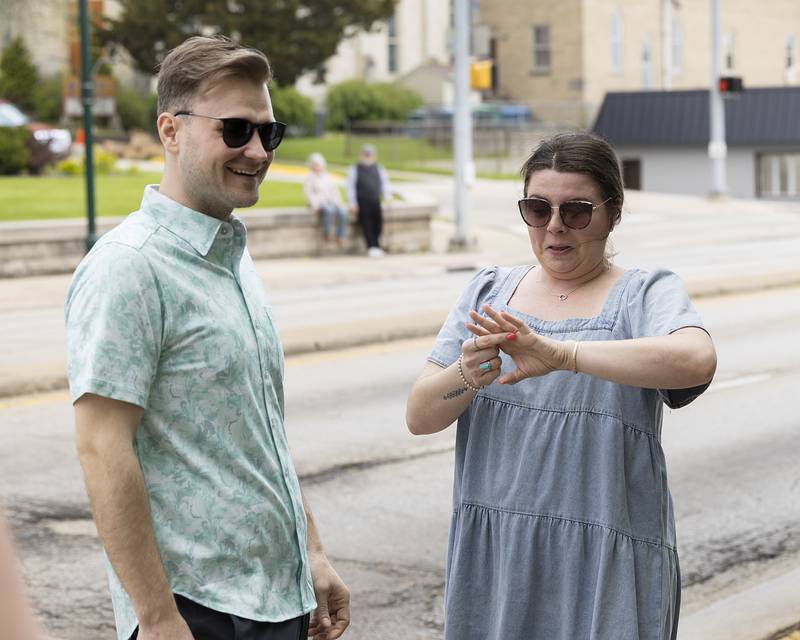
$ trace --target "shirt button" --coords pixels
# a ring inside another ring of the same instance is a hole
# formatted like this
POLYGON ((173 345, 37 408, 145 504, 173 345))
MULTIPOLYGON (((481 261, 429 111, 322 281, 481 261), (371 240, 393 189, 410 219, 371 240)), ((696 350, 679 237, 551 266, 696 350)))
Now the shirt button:
POLYGON ((226 236, 228 235, 229 231, 228 227, 224 226, 222 226, 221 231, 220 230, 221 235, 226 236))

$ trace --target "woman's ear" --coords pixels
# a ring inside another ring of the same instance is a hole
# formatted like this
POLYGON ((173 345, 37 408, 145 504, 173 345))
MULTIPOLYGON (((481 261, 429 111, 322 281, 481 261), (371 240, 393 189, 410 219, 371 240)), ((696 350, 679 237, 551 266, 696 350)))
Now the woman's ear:
POLYGON ((609 217, 609 233, 620 223, 622 215, 621 207, 617 208, 616 206, 616 202, 614 202, 614 208, 613 212, 609 217))

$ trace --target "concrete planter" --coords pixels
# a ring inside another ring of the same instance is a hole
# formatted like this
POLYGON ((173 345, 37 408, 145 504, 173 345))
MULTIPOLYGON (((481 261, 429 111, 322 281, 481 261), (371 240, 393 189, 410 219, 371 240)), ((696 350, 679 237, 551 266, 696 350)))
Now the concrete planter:
MULTIPOLYGON (((0 277, 6 277, 69 273, 77 266, 85 252, 86 221, 82 219, 68 219, 4 223, 0 224, 0 277)), ((242 215, 248 230, 248 247, 254 259, 277 258, 320 255, 323 251, 320 240, 320 229, 318 216, 304 207, 276 209, 246 210, 242 215)), ((436 210, 435 205, 428 203, 396 203, 389 209, 384 211, 384 228, 381 243, 389 253, 427 252, 431 246, 430 221, 436 210)), ((351 222, 345 251, 351 253, 363 252, 365 248, 361 230, 355 222, 351 222)), ((98 234, 102 234, 117 225, 124 218, 98 218, 98 234)))

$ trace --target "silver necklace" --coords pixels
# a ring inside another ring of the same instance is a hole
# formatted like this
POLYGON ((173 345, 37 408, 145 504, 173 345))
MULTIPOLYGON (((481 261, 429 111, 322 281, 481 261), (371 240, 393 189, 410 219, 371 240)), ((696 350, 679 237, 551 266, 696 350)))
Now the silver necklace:
POLYGON ((572 293, 582 286, 591 282, 598 278, 604 274, 609 270, 610 266, 606 266, 603 270, 592 278, 588 280, 581 283, 567 292, 558 294, 559 293, 553 293, 548 291, 549 294, 557 298, 562 302, 566 301, 572 293))

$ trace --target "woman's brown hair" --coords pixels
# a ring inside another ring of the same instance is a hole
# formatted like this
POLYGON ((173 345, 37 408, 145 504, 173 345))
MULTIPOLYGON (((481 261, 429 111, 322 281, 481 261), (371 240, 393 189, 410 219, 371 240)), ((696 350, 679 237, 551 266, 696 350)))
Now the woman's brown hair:
POLYGON ((618 158, 608 142, 596 135, 585 132, 568 132, 557 134, 541 141, 522 167, 520 173, 524 181, 523 185, 524 195, 527 196, 527 184, 532 174, 538 171, 550 169, 558 172, 583 174, 589 176, 601 190, 603 199, 609 199, 606 206, 610 213, 609 217, 612 229, 620 221, 624 199, 624 193, 618 158))

